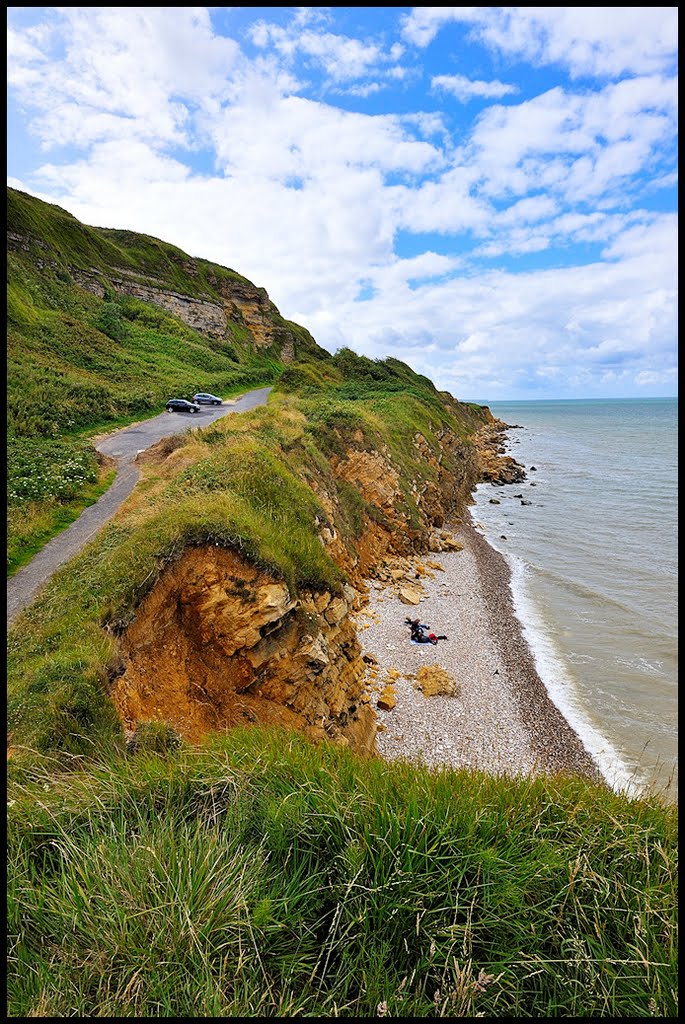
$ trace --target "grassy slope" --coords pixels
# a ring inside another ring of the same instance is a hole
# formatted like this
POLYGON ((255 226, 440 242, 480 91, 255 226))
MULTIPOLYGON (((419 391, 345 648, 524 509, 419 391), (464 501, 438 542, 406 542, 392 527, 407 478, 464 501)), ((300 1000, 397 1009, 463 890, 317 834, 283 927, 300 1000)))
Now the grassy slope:
POLYGON ((675 810, 624 798, 574 780, 515 782, 455 771, 435 772, 358 758, 326 743, 316 748, 297 734, 245 729, 206 748, 134 756, 61 774, 46 762, 12 773, 8 829, 9 905, 8 1009, 10 1016, 343 1017, 677 1017, 677 820, 675 810))
MULTIPOLYGON (((160 412, 169 396, 190 397, 197 390, 208 390, 226 397, 275 380, 283 369, 278 346, 257 353, 247 327, 230 322, 231 338, 207 339, 161 309, 132 298, 107 296, 104 301, 75 284, 72 271, 98 269, 105 285, 112 268, 129 270, 141 282, 218 302, 217 282, 227 278, 250 284, 234 271, 200 260, 193 275, 185 269, 189 257, 171 245, 131 232, 89 228, 61 209, 8 188, 8 231, 29 240, 28 251, 14 244, 8 255, 7 386, 8 458, 12 483, 20 465, 25 478, 8 492, 8 571, 14 571, 49 535, 66 518, 62 506, 90 500, 86 490, 93 479, 83 480, 83 491, 51 489, 51 483, 70 473, 68 445, 54 447, 54 439, 75 437, 160 412), (33 439, 34 461, 19 458, 24 440, 33 439)), ((299 356, 326 359, 307 331, 273 314, 275 326, 290 333, 299 356)))

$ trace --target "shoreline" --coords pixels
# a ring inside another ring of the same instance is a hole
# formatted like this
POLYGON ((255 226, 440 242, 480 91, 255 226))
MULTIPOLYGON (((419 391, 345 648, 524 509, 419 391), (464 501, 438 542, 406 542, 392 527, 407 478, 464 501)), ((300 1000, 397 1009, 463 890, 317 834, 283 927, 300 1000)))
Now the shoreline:
POLYGON ((359 638, 365 654, 374 659, 374 690, 390 692, 392 709, 376 711, 380 726, 376 741, 377 754, 388 760, 402 758, 436 767, 464 768, 517 777, 561 774, 577 776, 606 785, 600 770, 578 736, 551 699, 537 671, 535 661, 514 609, 510 568, 504 556, 496 550, 476 531, 469 512, 464 521, 450 527, 463 549, 407 560, 418 570, 423 594, 419 605, 411 607, 401 602, 393 587, 369 581, 369 602, 358 615, 359 638), (445 670, 457 686, 455 695, 425 696, 416 685, 416 673, 423 666, 435 666, 445 670), (435 646, 411 644, 405 617, 418 617, 436 633, 449 637, 435 646), (443 567, 426 573, 426 563, 443 567))
POLYGON ((489 586, 485 595, 493 638, 509 670, 523 719, 529 731, 532 744, 551 766, 551 770, 566 770, 600 782, 605 781, 596 762, 584 745, 580 737, 553 701, 537 669, 531 649, 523 634, 523 626, 515 611, 512 587, 512 571, 506 559, 476 530, 469 512, 470 521, 460 526, 454 533, 461 539, 467 534, 480 563, 482 578, 488 579, 489 586), (554 764, 562 764, 563 768, 555 768, 554 764))

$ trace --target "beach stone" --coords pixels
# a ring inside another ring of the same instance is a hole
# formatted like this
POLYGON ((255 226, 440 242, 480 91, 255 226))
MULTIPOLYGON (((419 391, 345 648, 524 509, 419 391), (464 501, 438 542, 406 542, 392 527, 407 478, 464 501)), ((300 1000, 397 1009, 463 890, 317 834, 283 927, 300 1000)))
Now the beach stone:
POLYGON ((396 697, 394 687, 391 682, 385 686, 378 699, 377 703, 377 707, 381 710, 389 711, 393 710, 396 705, 396 697))
POLYGON ((421 593, 417 588, 410 586, 404 586, 399 591, 399 599, 403 604, 416 605, 420 603, 421 597, 421 593))
POLYGON ((441 536, 442 551, 459 551, 463 550, 463 545, 452 536, 454 535, 442 533, 441 536))
POLYGON ((491 498, 490 500, 489 498, 489 503, 495 504, 499 504, 501 503, 499 499, 491 498))

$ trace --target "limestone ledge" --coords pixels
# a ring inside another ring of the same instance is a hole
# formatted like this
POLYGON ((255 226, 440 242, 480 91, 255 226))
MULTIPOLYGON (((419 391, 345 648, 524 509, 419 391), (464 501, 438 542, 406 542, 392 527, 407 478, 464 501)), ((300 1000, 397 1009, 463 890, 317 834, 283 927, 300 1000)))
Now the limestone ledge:
MULTIPOLYGON (((150 279, 141 280, 142 276, 120 267, 111 267, 106 275, 96 267, 85 269, 69 265, 68 272, 80 287, 102 299, 108 291, 134 297, 163 309, 203 335, 216 339, 232 340, 231 324, 249 330, 255 350, 278 346, 282 361, 291 362, 295 353, 294 338, 287 325, 281 322, 279 312, 265 290, 240 277, 218 278, 209 270, 207 277, 208 282, 220 294, 220 302, 190 296, 165 288, 162 281, 150 279)), ((13 232, 7 232, 8 249, 30 252, 35 246, 48 251, 48 245, 38 238, 13 232)), ((35 255, 35 263, 39 270, 48 267, 56 271, 63 269, 56 261, 35 255)), ((191 259, 178 259, 185 273, 194 278, 200 276, 197 266, 191 259)))

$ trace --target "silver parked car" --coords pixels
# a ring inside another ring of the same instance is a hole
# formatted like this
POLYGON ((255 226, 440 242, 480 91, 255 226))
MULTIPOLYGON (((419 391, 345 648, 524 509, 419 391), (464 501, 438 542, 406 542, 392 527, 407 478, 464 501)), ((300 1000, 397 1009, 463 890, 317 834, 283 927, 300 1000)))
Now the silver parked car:
POLYGON ((200 404, 217 405, 222 405, 222 400, 218 397, 208 393, 196 393, 193 397, 193 402, 200 404))

